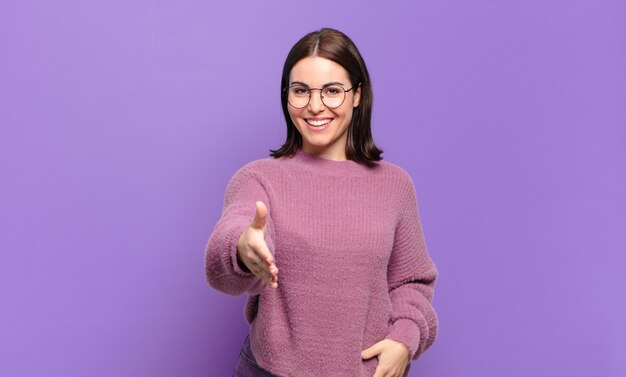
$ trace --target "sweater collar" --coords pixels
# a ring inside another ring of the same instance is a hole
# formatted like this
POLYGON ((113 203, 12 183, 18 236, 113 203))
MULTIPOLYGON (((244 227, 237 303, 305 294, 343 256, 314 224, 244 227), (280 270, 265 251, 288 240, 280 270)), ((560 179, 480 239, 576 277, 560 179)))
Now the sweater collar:
POLYGON ((351 175, 358 176, 367 174, 371 169, 366 166, 352 160, 334 160, 326 159, 316 155, 304 152, 300 147, 293 156, 294 161, 300 163, 309 169, 314 171, 327 172, 334 175, 339 174, 337 175, 349 176, 351 175))

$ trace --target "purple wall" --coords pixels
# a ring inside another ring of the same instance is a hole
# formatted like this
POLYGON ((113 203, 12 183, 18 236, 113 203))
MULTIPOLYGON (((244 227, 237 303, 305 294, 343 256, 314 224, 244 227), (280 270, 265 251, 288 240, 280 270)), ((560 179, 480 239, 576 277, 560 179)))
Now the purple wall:
POLYGON ((280 146, 285 134, 278 94, 281 66, 290 46, 305 33, 326 25, 341 29, 353 38, 368 63, 375 91, 373 133, 387 160, 405 168, 414 177, 427 244, 440 272, 434 302, 440 317, 440 333, 435 345, 412 366, 412 376, 570 376, 625 376, 626 363, 626 7, 623 1, 443 1, 365 6, 362 1, 273 2, 127 1, 17 1, 0 4, 0 237, 0 376, 230 376, 248 327, 243 317, 244 296, 233 297, 211 290, 203 275, 203 248, 220 213, 226 182, 238 168, 280 146))

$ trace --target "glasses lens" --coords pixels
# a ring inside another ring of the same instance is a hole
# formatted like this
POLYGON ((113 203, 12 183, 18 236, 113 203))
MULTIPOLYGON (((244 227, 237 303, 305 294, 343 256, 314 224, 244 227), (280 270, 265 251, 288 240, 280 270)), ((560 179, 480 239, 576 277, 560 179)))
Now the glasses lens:
POLYGON ((303 108, 308 104, 310 95, 308 88, 301 86, 293 86, 288 89, 288 101, 291 106, 298 108, 303 108))
POLYGON ((343 102, 345 97, 345 92, 343 88, 339 86, 333 85, 335 86, 331 86, 325 87, 322 91, 322 96, 324 104, 328 107, 331 108, 339 107, 343 102))

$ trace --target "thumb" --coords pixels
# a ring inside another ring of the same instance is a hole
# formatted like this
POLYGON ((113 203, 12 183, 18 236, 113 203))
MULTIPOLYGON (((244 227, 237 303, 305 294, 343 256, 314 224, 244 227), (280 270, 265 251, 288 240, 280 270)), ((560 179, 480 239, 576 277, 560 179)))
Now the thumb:
POLYGON ((379 342, 366 349, 361 352, 361 355, 363 359, 369 359, 381 353, 382 349, 381 350, 380 342, 379 342))
POLYGON ((267 215, 267 209, 265 205, 262 201, 258 201, 255 203, 256 207, 256 213, 251 225, 252 227, 265 230, 266 221, 267 215))

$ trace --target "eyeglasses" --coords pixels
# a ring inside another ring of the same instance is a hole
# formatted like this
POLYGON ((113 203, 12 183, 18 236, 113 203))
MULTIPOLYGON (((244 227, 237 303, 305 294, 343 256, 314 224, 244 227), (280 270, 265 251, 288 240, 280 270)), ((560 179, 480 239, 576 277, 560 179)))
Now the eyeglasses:
POLYGON ((322 103, 329 108, 336 108, 342 105, 346 96, 346 92, 348 92, 354 88, 354 86, 348 89, 344 89, 342 86, 336 85, 332 85, 326 86, 320 89, 318 88, 309 88, 299 84, 298 84, 284 88, 283 90, 287 92, 287 101, 292 107, 300 109, 305 107, 309 104, 311 97, 311 91, 315 90, 319 90, 322 103))

